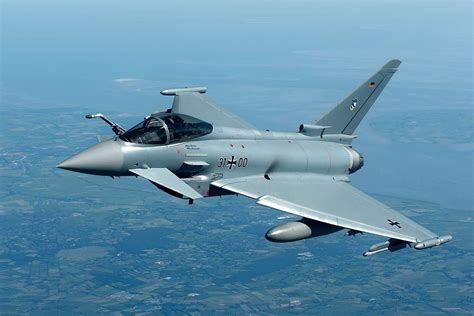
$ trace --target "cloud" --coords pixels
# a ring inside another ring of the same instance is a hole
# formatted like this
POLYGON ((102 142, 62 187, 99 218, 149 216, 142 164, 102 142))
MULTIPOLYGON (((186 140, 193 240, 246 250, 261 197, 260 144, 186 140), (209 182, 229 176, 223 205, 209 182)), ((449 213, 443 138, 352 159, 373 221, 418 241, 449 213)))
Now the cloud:
POLYGON ((117 78, 112 81, 123 89, 130 91, 139 92, 141 92, 144 87, 146 87, 146 83, 144 80, 136 78, 117 78))
POLYGON ((139 81, 140 81, 140 79, 132 78, 118 78, 113 80, 115 83, 122 84, 128 84, 135 83, 139 81))

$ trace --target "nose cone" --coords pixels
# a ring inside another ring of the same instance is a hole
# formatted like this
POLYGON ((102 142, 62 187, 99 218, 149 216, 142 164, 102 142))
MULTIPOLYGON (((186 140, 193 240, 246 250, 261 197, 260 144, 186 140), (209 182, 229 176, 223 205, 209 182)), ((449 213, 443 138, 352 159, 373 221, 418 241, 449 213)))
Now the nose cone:
POLYGON ((116 175, 122 171, 123 163, 124 159, 121 147, 115 140, 108 140, 97 144, 69 158, 56 166, 59 168, 77 172, 101 175, 116 175))

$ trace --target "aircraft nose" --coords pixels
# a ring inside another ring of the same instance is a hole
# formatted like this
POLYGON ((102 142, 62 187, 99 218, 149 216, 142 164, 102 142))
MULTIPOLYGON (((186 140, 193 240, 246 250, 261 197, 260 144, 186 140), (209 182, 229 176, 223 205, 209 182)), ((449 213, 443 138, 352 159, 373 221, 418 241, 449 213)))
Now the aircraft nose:
POLYGON ((122 171, 123 163, 124 159, 121 147, 115 140, 108 140, 97 144, 67 159, 56 167, 77 172, 101 175, 115 175, 122 171))

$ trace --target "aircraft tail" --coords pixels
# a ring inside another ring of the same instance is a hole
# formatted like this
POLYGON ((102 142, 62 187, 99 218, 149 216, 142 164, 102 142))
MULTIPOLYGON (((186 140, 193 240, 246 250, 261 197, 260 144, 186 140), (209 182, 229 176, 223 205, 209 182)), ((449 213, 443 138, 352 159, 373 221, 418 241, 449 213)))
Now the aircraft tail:
POLYGON ((388 62, 378 71, 360 86, 335 106, 327 113, 322 118, 317 121, 316 125, 323 126, 329 126, 325 131, 325 135, 330 134, 341 134, 352 135, 357 127, 376 100, 395 72, 402 61, 395 59, 388 62))

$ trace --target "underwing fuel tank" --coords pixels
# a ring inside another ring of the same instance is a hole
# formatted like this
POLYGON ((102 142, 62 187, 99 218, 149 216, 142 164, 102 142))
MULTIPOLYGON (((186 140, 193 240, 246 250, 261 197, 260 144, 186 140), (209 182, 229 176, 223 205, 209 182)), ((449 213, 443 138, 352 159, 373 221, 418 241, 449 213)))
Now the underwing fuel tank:
POLYGON ((330 234, 342 229, 344 228, 336 226, 305 218, 300 219, 302 220, 287 223, 273 227, 267 232, 265 238, 270 241, 275 242, 289 242, 330 234))

